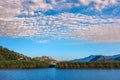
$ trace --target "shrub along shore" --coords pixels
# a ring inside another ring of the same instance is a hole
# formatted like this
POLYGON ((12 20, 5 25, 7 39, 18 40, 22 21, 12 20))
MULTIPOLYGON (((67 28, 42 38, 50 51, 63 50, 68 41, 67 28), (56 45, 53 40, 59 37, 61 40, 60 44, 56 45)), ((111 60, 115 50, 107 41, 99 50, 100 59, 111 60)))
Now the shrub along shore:
POLYGON ((59 62, 55 65, 52 65, 48 63, 37 61, 24 61, 20 60, 22 61, 12 60, 10 61, 0 61, 0 69, 27 69, 42 68, 49 68, 54 67, 58 69, 99 69, 97 68, 104 69, 120 69, 120 62, 59 62))
POLYGON ((18 61, 12 60, 14 61, 10 60, 12 61, 0 61, 0 69, 27 69, 40 68, 48 68, 52 66, 48 63, 37 61, 18 61))
POLYGON ((61 69, 83 69, 85 68, 88 69, 86 68, 90 69, 94 69, 98 68, 105 69, 120 69, 120 62, 60 62, 56 64, 56 68, 61 69))

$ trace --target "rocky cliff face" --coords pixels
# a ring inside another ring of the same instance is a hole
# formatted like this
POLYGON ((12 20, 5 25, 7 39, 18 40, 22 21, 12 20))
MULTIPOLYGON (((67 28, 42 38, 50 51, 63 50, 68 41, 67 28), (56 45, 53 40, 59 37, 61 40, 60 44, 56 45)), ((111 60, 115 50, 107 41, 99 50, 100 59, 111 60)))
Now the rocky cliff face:
POLYGON ((43 57, 38 57, 32 58, 35 60, 45 62, 53 64, 58 62, 56 61, 58 60, 56 60, 49 56, 41 56, 43 57))

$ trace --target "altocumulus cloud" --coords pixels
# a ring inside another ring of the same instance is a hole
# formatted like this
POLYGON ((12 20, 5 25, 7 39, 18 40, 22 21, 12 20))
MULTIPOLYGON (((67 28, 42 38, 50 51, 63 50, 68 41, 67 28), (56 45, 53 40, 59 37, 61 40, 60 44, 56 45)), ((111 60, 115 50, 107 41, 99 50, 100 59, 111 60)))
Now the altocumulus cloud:
POLYGON ((63 12, 56 15, 48 15, 44 14, 45 12, 49 10, 59 11, 66 9, 70 9, 74 7, 83 7, 87 6, 89 11, 92 10, 102 12, 103 9, 108 8, 111 6, 118 5, 119 5, 119 1, 117 0, 57 0, 59 1, 55 0, 9 0, 3 1, 4 0, 0 1, 0 11, 1 9, 0 16, 0 36, 8 36, 14 38, 22 37, 35 38, 40 42, 47 42, 50 40, 58 39, 58 40, 62 39, 66 39, 85 40, 95 42, 120 42, 120 35, 119 37, 120 31, 120 19, 115 17, 109 17, 93 15, 92 16, 79 13, 75 13, 63 12), (35 11, 38 11, 37 16, 34 15, 36 15, 35 11), (18 17, 18 15, 21 15, 21 17, 18 17))

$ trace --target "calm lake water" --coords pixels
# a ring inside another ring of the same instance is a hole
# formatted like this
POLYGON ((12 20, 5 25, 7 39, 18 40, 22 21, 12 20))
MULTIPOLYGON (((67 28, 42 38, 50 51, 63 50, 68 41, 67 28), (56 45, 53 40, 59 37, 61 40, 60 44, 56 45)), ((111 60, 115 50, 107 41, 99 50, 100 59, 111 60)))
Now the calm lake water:
POLYGON ((120 80, 120 70, 116 69, 118 70, 113 70, 107 69, 109 70, 105 69, 107 70, 103 69, 64 69, 64 70, 52 68, 47 68, 49 69, 32 69, 16 70, 0 70, 0 80, 120 80))

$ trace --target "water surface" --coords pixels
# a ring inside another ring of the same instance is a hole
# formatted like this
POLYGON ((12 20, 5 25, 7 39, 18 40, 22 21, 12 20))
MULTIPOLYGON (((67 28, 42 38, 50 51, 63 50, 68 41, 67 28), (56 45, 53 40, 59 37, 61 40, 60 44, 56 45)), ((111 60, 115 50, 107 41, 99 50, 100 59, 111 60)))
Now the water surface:
POLYGON ((112 70, 110 69, 64 69, 64 70, 52 68, 48 68, 46 69, 27 69, 19 70, 21 69, 16 70, 18 69, 12 70, 0 70, 0 80, 120 80, 120 70, 116 69, 117 70, 113 69, 112 70))

